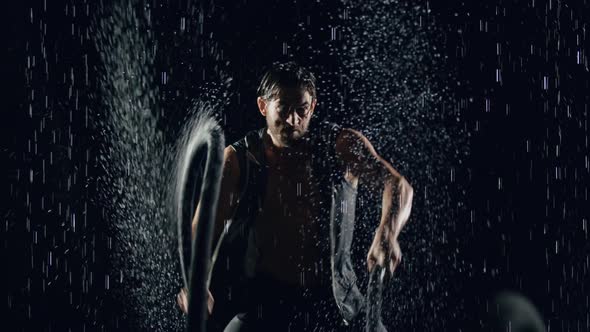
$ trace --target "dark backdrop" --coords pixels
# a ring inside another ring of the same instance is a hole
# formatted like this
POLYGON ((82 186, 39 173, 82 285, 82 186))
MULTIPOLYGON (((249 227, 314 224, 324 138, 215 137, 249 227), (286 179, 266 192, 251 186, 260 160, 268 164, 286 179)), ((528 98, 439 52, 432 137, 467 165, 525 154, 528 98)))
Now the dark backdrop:
MULTIPOLYGON (((336 1, 282 2, 276 1, 146 2, 152 15, 150 24, 158 48, 152 73, 159 88, 160 125, 169 142, 174 142, 184 113, 195 98, 223 98, 224 110, 221 115, 228 143, 264 123, 255 110, 255 88, 263 68, 273 61, 293 59, 311 67, 320 77, 318 116, 362 129, 382 153, 411 181, 416 190, 414 211, 408 228, 401 238, 405 256, 397 281, 387 295, 385 321, 392 331, 477 330, 485 323, 491 297, 500 290, 519 291, 533 302, 552 331, 583 331, 589 329, 588 193, 590 153, 588 146, 588 25, 589 9, 586 1, 495 1, 484 2, 447 1, 443 3, 368 2, 363 5, 336 1), (419 96, 388 108, 374 101, 391 101, 388 95, 402 96, 419 96), (426 85, 442 96, 419 102, 426 85), (390 43, 396 47, 399 36, 401 50, 415 44, 408 54, 385 48, 390 43), (447 156, 442 162, 430 162, 429 156, 447 156)), ((109 203, 98 199, 103 171, 97 160, 104 135, 91 113, 100 114, 101 94, 97 77, 103 68, 93 40, 92 21, 109 13, 109 3, 39 1, 20 4, 3 10, 5 25, 2 32, 5 57, 2 66, 2 161, 5 171, 2 184, 2 261, 5 290, 1 306, 6 317, 2 331, 100 331, 139 329, 144 318, 129 307, 121 289, 126 287, 111 254, 118 237, 103 209, 109 203)), ((356 267, 362 280, 363 258, 372 228, 362 227, 355 247, 356 267)), ((362 220, 366 223, 379 210, 367 203, 371 194, 361 191, 362 220)), ((175 317, 153 329, 179 325, 180 313, 167 308, 175 317)), ((179 287, 177 274, 170 282, 179 287)), ((173 298, 166 305, 173 308, 173 298)))

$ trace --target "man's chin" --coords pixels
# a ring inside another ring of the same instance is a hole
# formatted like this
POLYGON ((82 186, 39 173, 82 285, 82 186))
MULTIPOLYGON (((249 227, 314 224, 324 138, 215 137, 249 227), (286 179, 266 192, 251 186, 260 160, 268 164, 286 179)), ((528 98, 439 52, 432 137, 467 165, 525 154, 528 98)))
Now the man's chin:
POLYGON ((298 144, 302 141, 303 141, 305 135, 303 134, 298 130, 295 130, 287 132, 282 132, 281 135, 281 140, 284 146, 288 147, 292 147, 298 144))
POLYGON ((281 137, 282 144, 286 147, 292 147, 295 145, 297 145, 300 140, 300 137, 297 135, 285 135, 281 137))

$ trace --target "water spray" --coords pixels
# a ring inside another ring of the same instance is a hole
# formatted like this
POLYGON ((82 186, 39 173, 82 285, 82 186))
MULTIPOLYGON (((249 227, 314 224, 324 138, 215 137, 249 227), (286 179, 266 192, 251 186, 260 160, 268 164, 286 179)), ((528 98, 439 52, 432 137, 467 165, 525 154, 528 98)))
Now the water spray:
POLYGON ((188 291, 188 313, 186 331, 205 331, 207 316, 207 278, 210 267, 212 236, 217 207, 220 185, 223 157, 224 137, 221 129, 210 113, 206 111, 197 116, 187 127, 186 141, 182 142, 179 151, 179 159, 176 182, 176 219, 178 223, 179 254, 184 285, 188 291), (199 187, 190 180, 195 178, 194 172, 198 171, 197 165, 204 154, 206 154, 206 160, 200 188, 199 203, 201 207, 198 212, 198 225, 194 240, 189 239, 191 249, 190 254, 190 263, 187 267, 184 249, 186 239, 183 231, 186 221, 192 220, 194 209, 187 209, 186 202, 196 202, 195 195, 199 187))

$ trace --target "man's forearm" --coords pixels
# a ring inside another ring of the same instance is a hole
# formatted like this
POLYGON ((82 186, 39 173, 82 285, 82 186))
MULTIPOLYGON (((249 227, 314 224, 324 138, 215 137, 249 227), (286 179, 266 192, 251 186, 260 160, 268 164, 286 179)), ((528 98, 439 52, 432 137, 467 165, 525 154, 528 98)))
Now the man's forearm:
POLYGON ((379 228, 387 227, 393 237, 396 239, 409 218, 413 199, 413 189, 404 177, 396 177, 391 175, 387 175, 384 182, 382 206, 382 216, 379 228))
MULTIPOLYGON (((217 240, 218 241, 225 226, 225 215, 219 211, 216 215, 213 229, 212 238, 212 244, 215 248, 217 240)), ((196 211, 192 223, 191 228, 192 238, 193 242, 195 240, 196 232, 198 225, 198 218, 200 203, 198 203, 196 211)))

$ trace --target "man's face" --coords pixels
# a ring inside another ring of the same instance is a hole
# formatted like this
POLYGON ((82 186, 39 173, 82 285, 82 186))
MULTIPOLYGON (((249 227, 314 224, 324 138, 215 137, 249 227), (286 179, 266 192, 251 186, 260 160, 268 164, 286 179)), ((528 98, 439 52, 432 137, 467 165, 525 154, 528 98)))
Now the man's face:
POLYGON ((267 126, 274 143, 281 147, 291 147, 306 134, 313 111, 314 111, 316 102, 305 88, 280 88, 278 95, 273 100, 266 100, 259 97, 258 102, 259 109, 262 115, 266 117, 267 126))

